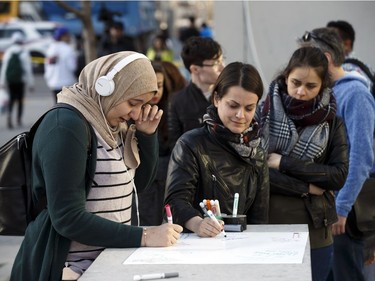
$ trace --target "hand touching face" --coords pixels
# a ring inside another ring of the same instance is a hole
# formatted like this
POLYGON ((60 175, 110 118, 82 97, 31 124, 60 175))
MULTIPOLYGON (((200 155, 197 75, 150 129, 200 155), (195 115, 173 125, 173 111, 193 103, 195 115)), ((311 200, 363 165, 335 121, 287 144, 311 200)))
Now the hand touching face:
POLYGON ((131 99, 122 101, 122 102, 110 109, 106 116, 108 123, 113 127, 117 127, 120 123, 128 121, 131 119, 136 120, 138 119, 142 110, 143 105, 150 101, 154 94, 151 92, 149 92, 131 99))
POLYGON ((139 117, 135 122, 137 130, 138 130, 146 134, 153 134, 156 130, 161 119, 163 112, 163 110, 159 109, 157 105, 155 105, 145 104, 142 108, 139 117))

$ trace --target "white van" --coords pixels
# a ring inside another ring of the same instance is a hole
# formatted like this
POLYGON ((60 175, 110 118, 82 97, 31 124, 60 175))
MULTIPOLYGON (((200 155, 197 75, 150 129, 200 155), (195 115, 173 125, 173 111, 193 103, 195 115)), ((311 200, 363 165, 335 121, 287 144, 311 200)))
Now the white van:
POLYGON ((32 57, 34 69, 39 72, 43 70, 44 63, 45 53, 48 48, 49 44, 53 41, 53 34, 55 29, 58 25, 56 23, 47 21, 39 21, 35 22, 29 21, 25 21, 17 19, 13 19, 6 22, 0 22, 0 57, 1 59, 4 52, 12 43, 11 37, 13 33, 17 32, 21 32, 24 36, 25 40, 24 45, 26 49, 28 49, 32 57))

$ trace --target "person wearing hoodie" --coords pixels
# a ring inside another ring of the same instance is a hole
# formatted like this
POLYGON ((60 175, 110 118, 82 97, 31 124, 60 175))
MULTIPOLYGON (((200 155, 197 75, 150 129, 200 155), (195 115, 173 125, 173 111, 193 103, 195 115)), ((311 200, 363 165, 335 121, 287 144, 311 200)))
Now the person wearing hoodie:
POLYGON ((22 126, 23 105, 23 101, 25 93, 25 89, 27 88, 32 92, 34 88, 34 78, 32 70, 32 64, 30 55, 28 51, 23 47, 24 37, 21 32, 15 32, 12 36, 12 40, 13 44, 5 51, 2 62, 2 66, 0 76, 0 88, 4 88, 7 87, 9 91, 9 97, 7 125, 9 129, 13 128, 12 116, 13 108, 16 102, 18 104, 17 121, 18 126, 22 126), (11 64, 13 60, 13 54, 18 55, 21 75, 14 72, 17 67, 11 64), (10 79, 7 69, 8 69, 8 66, 12 68, 16 79, 10 79))
POLYGON ((351 225, 351 210, 362 187, 369 175, 374 163, 373 144, 374 139, 375 117, 375 102, 369 91, 365 80, 362 76, 355 72, 345 72, 342 66, 345 58, 344 51, 343 42, 337 31, 333 28, 316 28, 310 32, 306 32, 299 40, 300 46, 311 46, 320 48, 325 54, 329 63, 329 71, 333 84, 333 93, 336 99, 337 105, 337 115, 343 118, 346 128, 349 147, 349 172, 344 186, 336 194, 336 208, 338 216, 338 222, 334 223, 331 231, 334 235, 334 248, 332 269, 328 280, 350 281, 355 280, 360 281, 364 281, 363 271, 364 265, 363 246, 364 248, 363 238, 353 233, 351 225))

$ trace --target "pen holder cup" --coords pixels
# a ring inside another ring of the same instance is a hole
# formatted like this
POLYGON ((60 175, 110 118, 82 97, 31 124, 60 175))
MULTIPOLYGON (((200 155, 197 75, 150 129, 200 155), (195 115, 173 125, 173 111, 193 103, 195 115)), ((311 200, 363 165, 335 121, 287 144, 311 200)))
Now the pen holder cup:
POLYGON ((247 219, 246 215, 235 215, 237 216, 230 215, 226 215, 222 214, 222 220, 224 221, 225 225, 240 225, 242 226, 242 230, 246 230, 247 228, 247 219))

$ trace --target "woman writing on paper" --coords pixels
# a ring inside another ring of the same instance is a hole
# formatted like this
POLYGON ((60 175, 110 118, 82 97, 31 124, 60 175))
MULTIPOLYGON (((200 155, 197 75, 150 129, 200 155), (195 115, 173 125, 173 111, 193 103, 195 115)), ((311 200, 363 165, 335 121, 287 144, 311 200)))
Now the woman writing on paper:
POLYGON ((78 113, 66 108, 60 108, 53 110, 47 114, 38 128, 34 139, 32 153, 33 193, 37 202, 46 196, 47 206, 28 227, 24 239, 13 266, 11 280, 48 280, 57 281, 78 279, 106 247, 119 248, 149 246, 169 246, 176 243, 182 228, 174 224, 164 224, 159 226, 146 228, 130 225, 131 218, 132 196, 148 186, 155 175, 157 164, 158 150, 156 130, 162 114, 158 107, 147 104, 157 91, 156 75, 149 60, 142 54, 131 52, 119 52, 97 59, 85 66, 80 75, 78 83, 68 87, 64 87, 58 95, 58 102, 69 104, 78 110, 85 118, 80 117, 78 113), (126 122, 133 119, 135 124, 128 126, 126 122))
POLYGON ((312 273, 313 281, 325 281, 329 271, 332 254, 332 239, 331 226, 337 219, 333 194, 330 190, 339 190, 344 184, 348 171, 348 150, 345 127, 343 121, 336 116, 336 101, 329 86, 328 61, 324 53, 317 48, 308 47, 295 50, 287 66, 271 85, 264 103, 259 109, 265 145, 268 149, 268 165, 270 169, 270 224, 308 224, 311 249, 312 273))
POLYGON ((239 192, 238 214, 247 214, 247 222, 255 224, 267 223, 269 194, 268 171, 265 154, 260 146, 259 129, 258 125, 253 119, 258 102, 263 93, 263 84, 258 72, 252 65, 235 62, 226 66, 218 78, 213 88, 211 97, 212 105, 207 108, 207 113, 203 116, 204 126, 185 133, 178 141, 172 152, 168 172, 165 203, 170 204, 172 210, 174 222, 182 226, 187 230, 194 232, 203 237, 212 237, 218 235, 223 227, 208 217, 204 217, 200 204, 204 199, 218 199, 222 213, 232 214, 234 194, 239 192))

